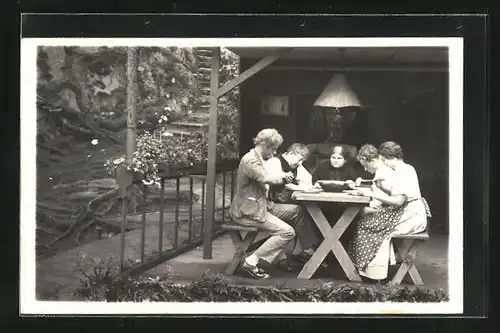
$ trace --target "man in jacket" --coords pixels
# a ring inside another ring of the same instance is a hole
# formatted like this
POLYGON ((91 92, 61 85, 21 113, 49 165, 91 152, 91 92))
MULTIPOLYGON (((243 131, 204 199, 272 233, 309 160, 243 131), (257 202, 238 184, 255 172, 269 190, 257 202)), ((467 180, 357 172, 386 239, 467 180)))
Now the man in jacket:
POLYGON ((278 217, 269 212, 275 204, 267 199, 268 185, 288 183, 293 180, 293 172, 268 173, 264 166, 265 160, 271 158, 284 140, 277 130, 268 128, 261 130, 253 140, 255 147, 243 156, 238 167, 236 191, 231 204, 230 213, 234 222, 241 225, 257 227, 268 232, 270 236, 256 251, 241 262, 241 268, 251 276, 258 279, 265 279, 271 276, 259 266, 259 260, 272 264, 277 257, 283 253, 285 247, 294 240, 295 232, 291 226, 278 217))

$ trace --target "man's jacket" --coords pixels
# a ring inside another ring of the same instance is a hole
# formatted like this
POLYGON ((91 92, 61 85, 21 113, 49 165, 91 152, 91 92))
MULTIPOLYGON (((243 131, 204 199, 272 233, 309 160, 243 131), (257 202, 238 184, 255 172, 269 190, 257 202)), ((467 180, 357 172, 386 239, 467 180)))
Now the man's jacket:
POLYGON ((267 221, 267 210, 272 208, 273 202, 266 199, 266 185, 264 182, 267 172, 260 157, 256 151, 253 149, 246 153, 242 158, 239 164, 237 175, 237 184, 235 194, 231 204, 230 213, 233 218, 249 218, 261 222, 267 221))

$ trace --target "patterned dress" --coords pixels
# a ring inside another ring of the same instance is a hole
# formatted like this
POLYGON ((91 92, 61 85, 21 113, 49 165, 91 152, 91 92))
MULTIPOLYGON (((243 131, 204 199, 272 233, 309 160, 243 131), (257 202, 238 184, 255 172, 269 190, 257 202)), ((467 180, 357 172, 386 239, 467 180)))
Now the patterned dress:
POLYGON ((358 269, 363 270, 373 260, 383 241, 393 232, 401 217, 407 204, 405 204, 399 207, 393 206, 383 207, 375 213, 363 217, 357 222, 358 226, 348 248, 348 252, 354 264, 358 269))
POLYGON ((427 228, 427 219, 430 215, 430 211, 426 201, 421 197, 418 179, 415 169, 410 165, 400 161, 395 170, 391 195, 404 195, 408 198, 402 206, 384 206, 374 213, 363 217, 357 221, 354 235, 347 250, 353 262, 360 272, 360 274, 371 278, 380 279, 386 278, 389 261, 393 261, 394 253, 390 239, 393 234, 408 234, 422 232, 427 228))

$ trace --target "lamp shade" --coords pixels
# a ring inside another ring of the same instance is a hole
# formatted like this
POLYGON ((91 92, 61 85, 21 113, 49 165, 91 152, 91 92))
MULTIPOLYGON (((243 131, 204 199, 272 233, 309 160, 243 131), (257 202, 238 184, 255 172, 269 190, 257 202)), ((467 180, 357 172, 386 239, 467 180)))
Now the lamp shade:
POLYGON ((334 108, 353 107, 361 107, 361 104, 358 99, 356 95, 352 89, 349 85, 344 74, 340 73, 333 76, 321 94, 316 100, 314 104, 315 106, 324 107, 334 108))

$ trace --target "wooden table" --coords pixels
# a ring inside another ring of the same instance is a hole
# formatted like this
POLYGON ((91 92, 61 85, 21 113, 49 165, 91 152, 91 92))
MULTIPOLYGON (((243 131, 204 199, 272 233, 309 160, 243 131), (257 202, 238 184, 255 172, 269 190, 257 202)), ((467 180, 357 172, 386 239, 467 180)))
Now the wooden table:
POLYGON ((339 240, 342 235, 352 222, 361 209, 369 203, 370 198, 361 196, 357 196, 344 193, 319 192, 315 193, 298 192, 293 192, 293 199, 301 202, 305 206, 324 238, 321 244, 310 259, 304 266, 297 278, 310 279, 320 266, 330 251, 332 252, 339 262, 342 268, 350 281, 362 281, 354 265, 343 246, 339 240), (342 203, 346 203, 347 206, 344 212, 332 228, 318 205, 319 202, 342 203))

